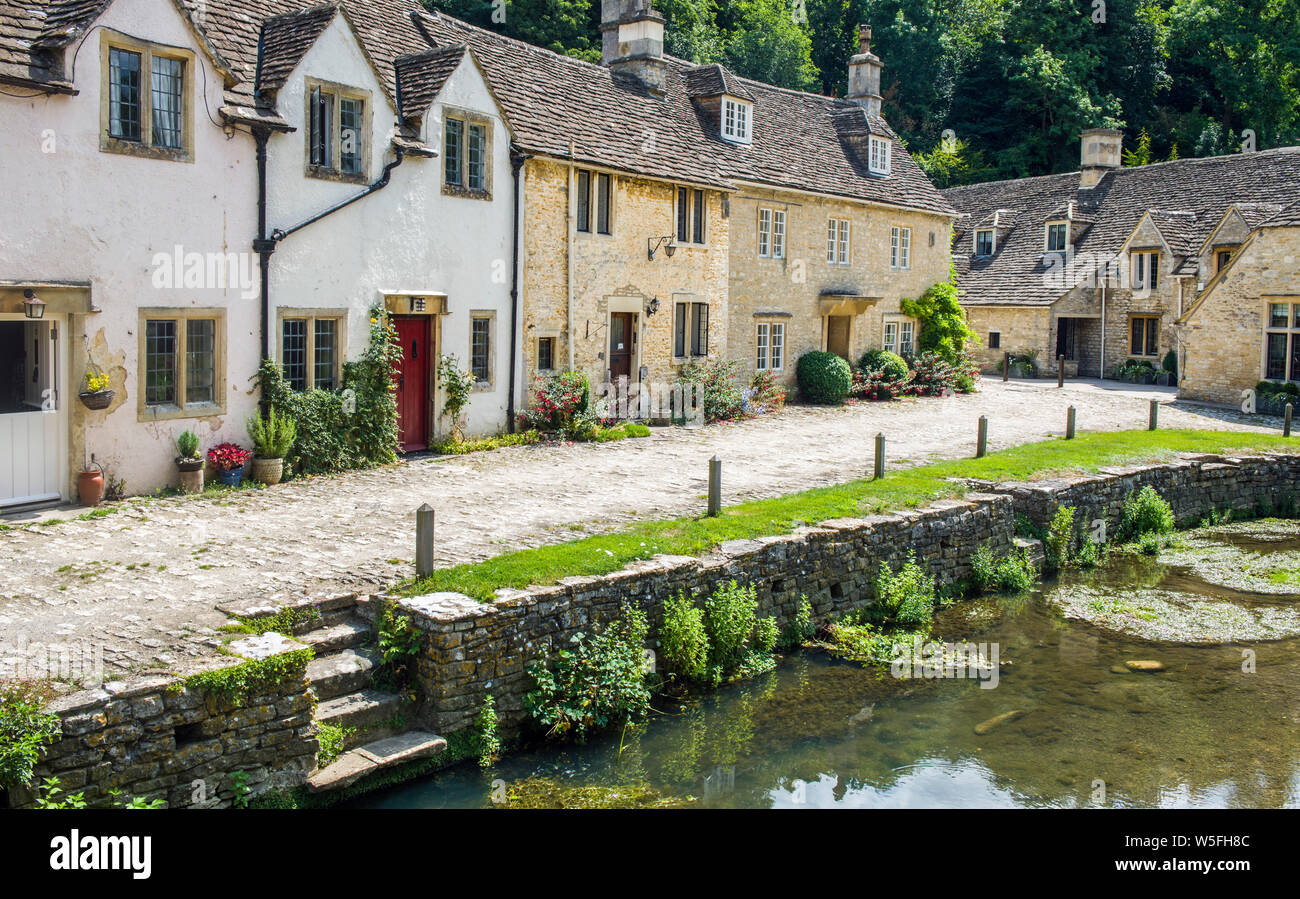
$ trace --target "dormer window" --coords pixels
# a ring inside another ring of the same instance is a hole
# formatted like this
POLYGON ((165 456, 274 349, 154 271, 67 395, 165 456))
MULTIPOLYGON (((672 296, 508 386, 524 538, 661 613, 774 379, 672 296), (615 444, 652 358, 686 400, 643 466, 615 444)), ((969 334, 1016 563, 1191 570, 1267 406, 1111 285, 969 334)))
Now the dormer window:
POLYGON ((993 255, 994 249, 994 233, 993 229, 983 229, 975 231, 974 246, 974 252, 975 256, 989 256, 993 255))
POLYGON ((1068 221, 1055 221, 1046 223, 1046 233, 1045 244, 1047 252, 1065 252, 1067 248, 1068 230, 1068 221))
POLYGON ((722 97, 722 108, 721 131, 723 139, 739 143, 750 143, 752 138, 752 104, 728 97, 722 97))
POLYGON ((308 79, 308 175, 352 181, 364 180, 366 173, 365 159, 368 150, 365 134, 366 111, 368 96, 366 92, 308 79))
POLYGON ((869 154, 868 169, 872 174, 889 175, 891 168, 891 142, 884 138, 873 136, 869 137, 869 154))
POLYGON ((1133 289, 1144 290, 1158 288, 1159 251, 1143 251, 1131 253, 1131 282, 1133 289))
POLYGON ((189 84, 194 66, 194 56, 189 51, 145 42, 109 31, 104 41, 100 120, 105 126, 100 135, 100 150, 180 161, 193 161, 193 127, 189 84))

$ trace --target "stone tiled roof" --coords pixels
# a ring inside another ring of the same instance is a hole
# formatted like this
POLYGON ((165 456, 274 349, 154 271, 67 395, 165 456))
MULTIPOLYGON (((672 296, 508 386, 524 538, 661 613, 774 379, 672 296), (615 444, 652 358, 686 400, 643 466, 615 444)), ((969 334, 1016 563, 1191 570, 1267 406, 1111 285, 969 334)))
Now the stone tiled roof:
MULTIPOLYGON (((568 159, 571 145, 575 160, 647 176, 728 189, 741 182, 828 194, 952 215, 954 210, 919 169, 883 118, 869 117, 848 101, 778 88, 740 77, 720 66, 700 66, 666 57, 666 91, 657 97, 628 76, 423 10, 418 0, 343 0, 325 5, 297 0, 176 0, 188 10, 228 72, 222 113, 238 121, 286 127, 268 95, 285 79, 338 9, 358 36, 364 52, 396 109, 399 57, 404 79, 402 105, 412 109, 436 93, 451 57, 427 52, 463 46, 472 51, 510 122, 514 141, 524 152, 568 159), (718 90, 754 101, 752 144, 723 142, 715 124, 694 99, 718 90), (890 176, 871 175, 844 128, 862 128, 895 141, 890 176), (259 37, 265 35, 260 76, 263 94, 257 95, 259 37)), ((0 0, 0 74, 31 71, 32 42, 38 34, 68 35, 88 26, 110 0, 0 0)))
POLYGON ((681 71, 688 95, 694 97, 712 97, 725 94, 742 99, 753 101, 753 96, 741 80, 722 65, 717 63, 688 68, 681 71))
POLYGON ((1300 199, 1280 210, 1277 214, 1263 222, 1259 227, 1274 228, 1281 228, 1300 227, 1300 199))
POLYGON ((405 118, 418 118, 427 111, 438 93, 464 57, 467 47, 462 44, 398 57, 395 61, 400 114, 405 118))
MULTIPOLYGON (((1059 278, 1047 277, 1055 270, 1043 252, 1043 224, 1073 199, 1077 216, 1093 222, 1073 246, 1077 257, 1094 259, 1099 263, 1115 254, 1148 210, 1157 211, 1153 218, 1176 254, 1194 252, 1230 205, 1290 203, 1300 189, 1300 147, 1289 147, 1248 154, 1182 160, 1108 171, 1094 188, 1080 189, 1078 172, 980 184, 948 189, 942 193, 957 210, 976 222, 988 221, 997 209, 1015 209, 1018 227, 1003 236, 991 257, 973 257, 973 232, 960 234, 953 253, 972 254, 969 271, 958 280, 963 302, 970 305, 1048 305, 1064 294, 1059 278)), ((1253 218, 1263 206, 1247 205, 1253 218)))
POLYGON ((317 6, 265 19, 262 25, 262 46, 254 88, 273 94, 281 88, 291 73, 338 12, 338 3, 326 3, 317 6))

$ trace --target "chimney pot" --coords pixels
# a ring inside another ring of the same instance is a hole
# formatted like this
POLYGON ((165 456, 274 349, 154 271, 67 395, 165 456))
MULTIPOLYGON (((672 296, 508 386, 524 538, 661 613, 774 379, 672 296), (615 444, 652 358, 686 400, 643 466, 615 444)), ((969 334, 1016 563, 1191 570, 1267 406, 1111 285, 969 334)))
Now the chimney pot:
POLYGON ((870 25, 862 24, 859 28, 859 53, 850 58, 849 65, 847 99, 863 107, 869 115, 877 116, 881 114, 880 74, 882 67, 881 60, 870 51, 872 29, 870 25))
POLYGON ((662 95, 666 90, 666 62, 663 55, 663 35, 665 18, 652 7, 651 0, 601 0, 602 63, 613 71, 625 73, 637 79, 651 92, 662 95))
POLYGON ((1122 131, 1104 128, 1095 128, 1081 132, 1081 155, 1080 188, 1090 188, 1098 184, 1108 171, 1120 167, 1122 163, 1122 131))

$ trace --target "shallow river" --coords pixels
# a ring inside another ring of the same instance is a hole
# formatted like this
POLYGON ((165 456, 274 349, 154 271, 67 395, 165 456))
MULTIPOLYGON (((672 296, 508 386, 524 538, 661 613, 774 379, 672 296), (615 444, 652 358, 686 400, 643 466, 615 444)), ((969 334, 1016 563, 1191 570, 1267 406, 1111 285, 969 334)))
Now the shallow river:
POLYGON ((1300 638, 1244 645, 1187 646, 1147 643, 1063 618, 1050 601, 1052 593, 1085 586, 1121 597, 1156 587, 1232 599, 1244 606, 1295 601, 1295 596, 1258 596, 1209 585, 1186 568, 1124 556, 1091 574, 1069 575, 1028 595, 958 604, 939 616, 938 634, 998 643, 1002 665, 996 688, 983 690, 976 681, 950 679, 898 682, 883 672, 835 661, 815 649, 788 657, 770 674, 693 701, 657 700, 658 713, 642 727, 577 746, 545 746, 508 758, 486 775, 471 764, 362 798, 354 805, 370 807, 479 807, 492 805, 492 781, 545 777, 565 786, 648 787, 669 799, 690 797, 701 807, 878 807, 1127 806, 1300 807, 1300 638), (1128 672, 1123 663, 1130 660, 1159 660, 1166 668, 1156 673, 1128 672), (1008 711, 1024 713, 977 735, 976 726, 1008 711))

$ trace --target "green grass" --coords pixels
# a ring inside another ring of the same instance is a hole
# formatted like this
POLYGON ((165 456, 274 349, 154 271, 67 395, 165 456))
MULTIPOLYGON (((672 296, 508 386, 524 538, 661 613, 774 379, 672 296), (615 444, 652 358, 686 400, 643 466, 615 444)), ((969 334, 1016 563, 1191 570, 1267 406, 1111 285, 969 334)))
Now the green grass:
MULTIPOLYGON (((1166 461, 1181 453, 1202 453, 1300 449, 1300 441, 1263 434, 1175 430, 1082 433, 1074 440, 1053 439, 992 453, 983 458, 942 462, 889 473, 882 481, 863 480, 727 507, 717 519, 704 517, 648 522, 618 532, 501 555, 483 561, 437 570, 424 579, 403 582, 395 589, 404 595, 453 590, 489 602, 497 588, 553 584, 567 576, 598 576, 620 569, 630 562, 660 553, 698 556, 727 540, 786 534, 798 526, 834 519, 924 506, 937 499, 962 497, 968 489, 951 478, 968 478, 996 481, 1027 481, 1040 474, 1090 473, 1111 465, 1166 461)), ((861 452, 864 470, 871 464, 865 442, 861 452)))

